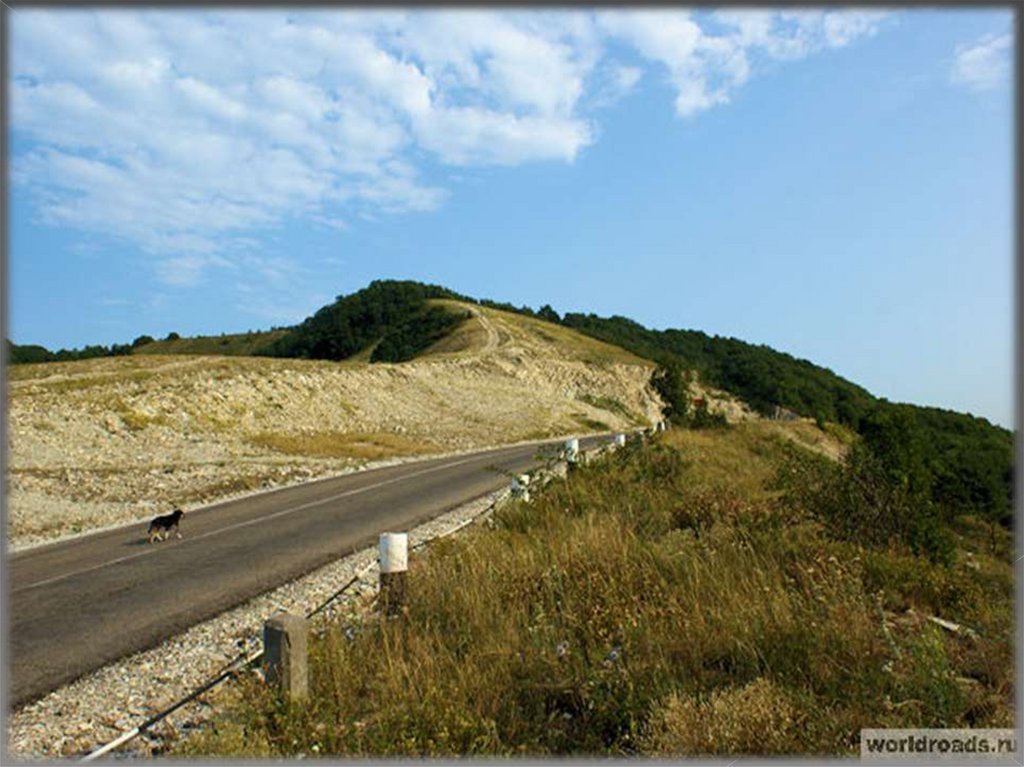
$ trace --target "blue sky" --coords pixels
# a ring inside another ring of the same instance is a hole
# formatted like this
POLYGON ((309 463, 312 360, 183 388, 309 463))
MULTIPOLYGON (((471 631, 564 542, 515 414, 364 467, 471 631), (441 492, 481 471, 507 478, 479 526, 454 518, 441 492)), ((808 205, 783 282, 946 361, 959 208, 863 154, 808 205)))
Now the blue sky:
POLYGON ((234 332, 296 323, 335 297, 387 276, 436 282, 471 295, 539 307, 629 316, 648 326, 693 328, 764 344, 819 363, 891 400, 947 407, 1013 425, 1013 210, 1012 15, 1002 10, 760 11, 443 12, 116 10, 22 10, 10 12, 9 336, 54 348, 130 341, 134 336, 234 332))

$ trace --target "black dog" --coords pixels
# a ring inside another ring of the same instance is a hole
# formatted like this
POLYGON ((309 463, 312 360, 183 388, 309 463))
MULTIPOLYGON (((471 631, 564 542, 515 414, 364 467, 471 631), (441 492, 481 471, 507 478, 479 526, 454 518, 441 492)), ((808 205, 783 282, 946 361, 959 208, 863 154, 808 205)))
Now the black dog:
POLYGON ((147 532, 150 544, 156 540, 166 540, 172 532, 176 533, 178 539, 182 537, 179 530, 179 522, 182 517, 184 512, 179 509, 175 509, 171 514, 156 517, 150 523, 147 532))

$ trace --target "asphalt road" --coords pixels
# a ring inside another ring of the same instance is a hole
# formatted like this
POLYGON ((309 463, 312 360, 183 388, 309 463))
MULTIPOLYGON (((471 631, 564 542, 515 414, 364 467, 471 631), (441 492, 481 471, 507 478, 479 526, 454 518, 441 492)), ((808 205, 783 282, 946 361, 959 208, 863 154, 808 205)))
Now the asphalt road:
MULTIPOLYGON (((540 445, 529 445, 409 463, 322 480, 189 511, 180 524, 183 538, 150 545, 146 540, 144 524, 114 529, 9 555, 6 580, 8 613, 9 706, 16 708, 125 655, 152 647, 167 637, 352 552, 375 543, 381 531, 403 531, 510 482, 506 472, 521 472, 536 464, 540 445)), ((581 449, 608 438, 580 439, 581 449)))

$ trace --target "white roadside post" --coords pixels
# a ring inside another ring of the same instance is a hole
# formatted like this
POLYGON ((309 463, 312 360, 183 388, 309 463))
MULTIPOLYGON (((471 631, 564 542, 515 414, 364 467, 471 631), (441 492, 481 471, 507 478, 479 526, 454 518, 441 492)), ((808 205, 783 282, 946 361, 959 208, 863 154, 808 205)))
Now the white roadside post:
POLYGON ((407 590, 408 539, 407 533, 382 533, 379 540, 380 590, 380 602, 383 614, 393 616, 399 614, 405 605, 407 590))
POLYGON ((529 488, 530 478, 528 474, 520 474, 513 478, 511 488, 511 492, 513 499, 521 500, 525 502, 530 502, 529 488))
POLYGON ((578 438, 571 438, 565 442, 564 452, 566 461, 569 469, 571 470, 577 468, 579 457, 579 442, 578 438))
POLYGON ((288 697, 294 700, 302 699, 308 696, 308 644, 309 622, 304 617, 283 612, 273 615, 264 622, 263 641, 264 646, 263 661, 264 678, 267 683, 275 686, 288 697))

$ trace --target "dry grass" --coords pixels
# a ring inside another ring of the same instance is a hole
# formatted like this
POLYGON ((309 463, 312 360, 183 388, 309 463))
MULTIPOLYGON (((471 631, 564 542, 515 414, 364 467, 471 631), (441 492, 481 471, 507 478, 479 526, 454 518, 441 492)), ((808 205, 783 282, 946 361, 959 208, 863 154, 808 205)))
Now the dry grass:
POLYGON ((458 355, 478 352, 486 347, 489 335, 487 329, 479 315, 480 310, 476 307, 470 307, 460 302, 441 299, 428 300, 428 304, 443 307, 455 312, 464 312, 468 310, 473 314, 443 338, 428 348, 418 356, 422 358, 438 355, 458 355))
POLYGON ((569 328, 526 316, 489 308, 481 308, 484 313, 509 333, 514 343, 542 344, 554 346, 564 351, 565 359, 573 359, 592 364, 620 364, 637 365, 654 368, 654 363, 617 347, 582 334, 569 328))
POLYGON ((119 376, 131 371, 144 371, 162 364, 166 360, 129 356, 121 356, 75 361, 22 364, 8 366, 5 371, 10 382, 49 380, 57 381, 65 377, 88 375, 108 375, 119 376))
POLYGON ((519 314, 450 300, 432 300, 431 304, 444 306, 454 311, 469 312, 473 315, 446 337, 425 351, 420 357, 442 354, 476 354, 485 349, 495 339, 499 345, 553 353, 560 359, 578 361, 596 365, 623 364, 652 368, 655 364, 617 347, 589 337, 565 327, 519 314))
POLYGON ((724 431, 694 430, 673 430, 665 435, 664 442, 678 450, 682 459, 689 464, 696 484, 709 490, 752 498, 778 497, 778 492, 771 488, 773 478, 787 455, 785 445, 808 447, 828 455, 842 453, 842 445, 812 424, 797 422, 744 421, 724 431))
MULTIPOLYGON (((52 370, 45 376, 41 375, 42 371, 28 371, 39 375, 26 375, 16 379, 20 382, 31 382, 32 386, 39 387, 49 394, 63 394, 116 384, 139 383, 150 379, 156 374, 149 370, 138 370, 129 368, 109 372, 104 374, 84 374, 81 370, 58 373, 52 370)), ((9 396, 14 397, 26 392, 26 385, 11 387, 9 396)), ((17 366, 8 370, 16 370, 21 374, 20 368, 26 366, 17 366)), ((60 365, 65 363, 43 363, 60 365)))
POLYGON ((685 755, 786 754, 791 747, 800 716, 796 706, 790 701, 785 689, 765 678, 759 678, 744 687, 718 689, 705 699, 695 696, 683 697, 674 692, 653 711, 650 727, 643 740, 643 751, 651 756, 668 757, 685 755))
POLYGON ((386 457, 420 455, 438 452, 439 448, 430 442, 410 439, 396 434, 384 432, 367 433, 321 432, 294 434, 263 432, 250 437, 253 444, 290 455, 317 458, 350 458, 364 460, 378 460, 386 457))
POLYGON ((993 559, 981 570, 956 574, 971 586, 946 589, 944 568, 922 559, 833 540, 821 526, 795 512, 767 486, 771 466, 784 460, 786 444, 765 427, 704 434, 676 432, 652 446, 629 449, 550 485, 532 504, 514 503, 495 515, 494 528, 439 542, 410 564, 410 606, 399 620, 336 625, 312 645, 312 698, 306 704, 282 701, 253 681, 242 685, 239 702, 208 731, 186 745, 186 753, 245 756, 349 755, 449 756, 459 754, 540 755, 852 754, 862 727, 999 726, 1012 719, 1012 575, 1010 561, 993 559), (985 627, 973 645, 906 620, 878 599, 888 588, 919 609, 985 627), (933 590, 910 587, 909 569, 933 590), (737 482, 726 491, 711 491, 731 474, 737 482), (886 572, 885 562, 907 568, 886 572))

